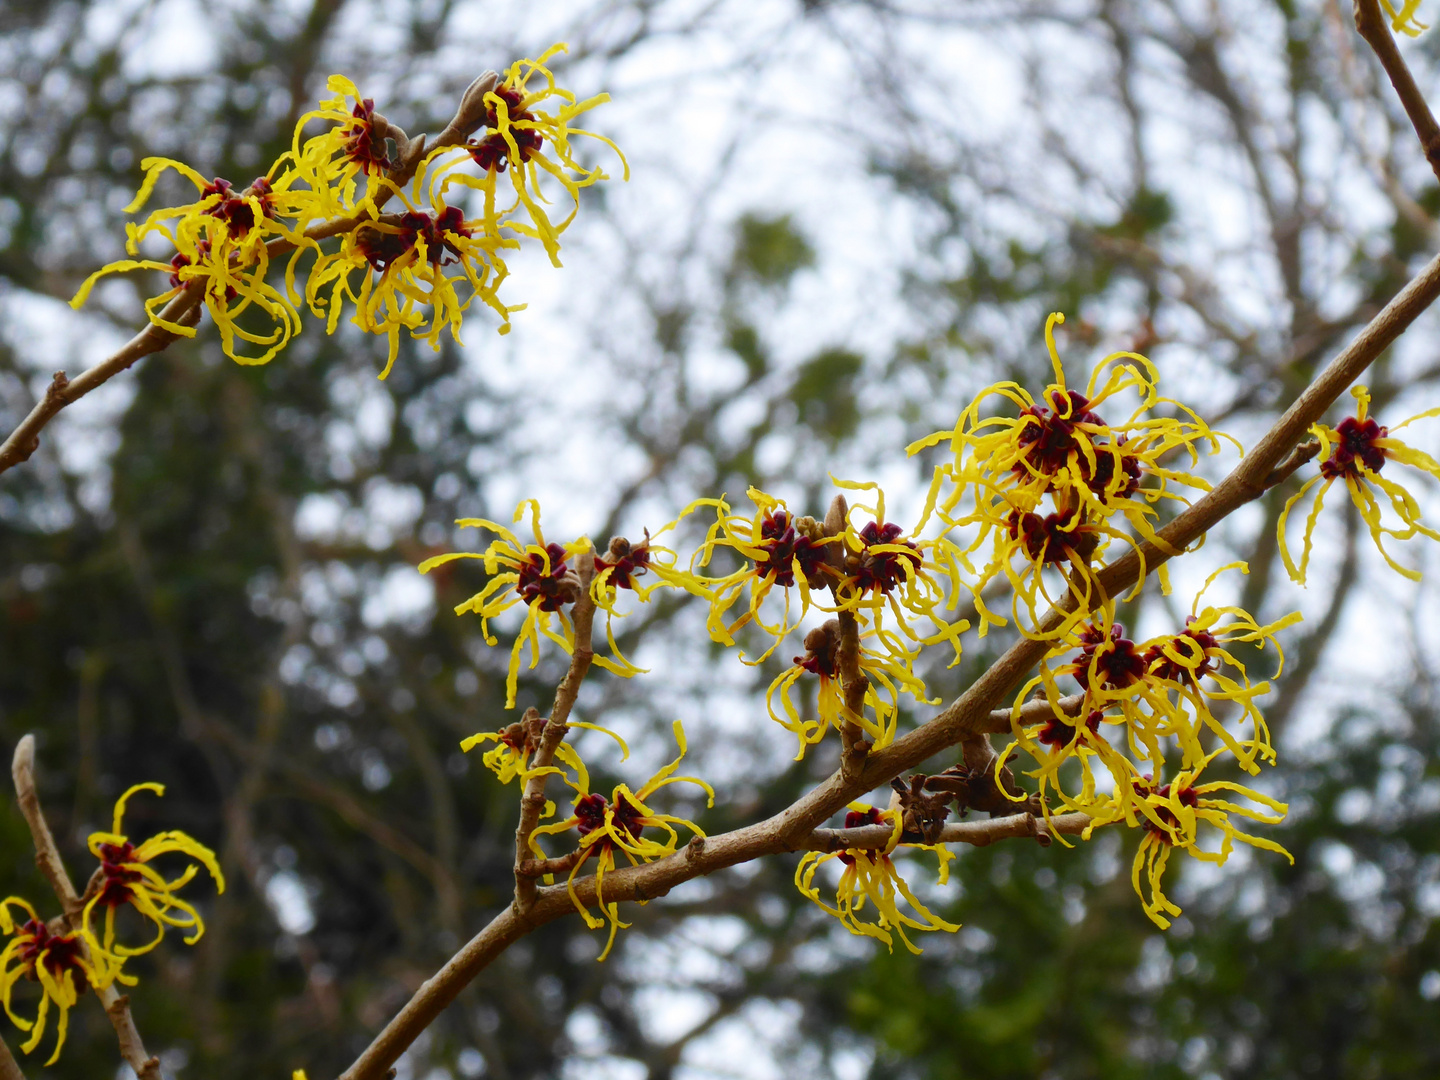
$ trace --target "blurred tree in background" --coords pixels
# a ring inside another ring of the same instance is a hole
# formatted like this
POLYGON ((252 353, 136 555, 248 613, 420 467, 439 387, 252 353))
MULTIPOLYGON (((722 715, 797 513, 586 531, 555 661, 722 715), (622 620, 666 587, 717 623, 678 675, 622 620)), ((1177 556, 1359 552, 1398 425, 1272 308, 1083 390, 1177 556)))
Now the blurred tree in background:
MULTIPOLYGON (((577 0, 541 5, 430 0, 191 3, 7 0, 0 11, 0 415, 9 431, 58 367, 75 371, 139 325, 144 280, 109 285, 81 317, 60 306, 87 273, 118 254, 141 157, 171 155, 241 183, 278 153, 332 71, 349 73, 407 131, 437 130, 474 75, 568 39, 567 83, 615 97, 600 126, 631 154, 633 182, 588 191, 561 273, 523 262, 515 277, 533 303, 504 341, 476 323, 464 349, 404 346, 383 384, 383 339, 307 334, 266 368, 238 368, 203 329, 67 412, 31 461, 0 478, 0 742, 38 734, 47 808, 70 857, 129 783, 162 780, 168 796, 132 808, 135 827, 181 825, 220 852, 232 888, 206 908, 207 932, 195 950, 162 949, 142 962, 136 1017, 171 1075, 221 1078, 336 1073, 456 946, 510 901, 514 801, 456 745, 501 723, 505 656, 448 609, 475 590, 463 567, 420 579, 418 561, 471 539, 450 526, 461 515, 505 519, 519 495, 540 491, 556 530, 607 536, 666 520, 691 497, 765 486, 819 511, 830 473, 919 488, 931 462, 898 463, 907 440, 952 421, 979 386, 1049 371, 1037 331, 1050 309, 1070 314, 1067 354, 1138 347, 1218 426, 1253 435, 1436 246, 1440 192, 1342 6, 1332 0, 991 2, 577 0)), ((913 957, 852 938, 796 894, 783 859, 730 870, 642 908, 612 959, 576 918, 544 927, 485 972, 402 1062, 401 1077, 872 1075, 878 1077, 1434 1077, 1440 1070, 1440 730, 1434 590, 1379 577, 1351 522, 1302 599, 1280 572, 1273 527, 1291 487, 1279 487, 1209 539, 1252 564, 1241 603, 1262 618, 1306 610, 1266 714, 1278 737, 1290 822, 1273 834, 1297 861, 1237 858, 1222 872, 1188 868, 1177 890, 1188 915, 1161 937, 1135 902, 1118 834, 1067 850, 1011 843, 963 852, 936 910, 966 927, 913 957)), ((725 796, 700 824, 725 830, 785 805, 829 770, 825 754, 794 765, 755 694, 778 668, 720 668, 692 609, 671 600, 626 629, 651 677, 592 680, 578 709, 620 727, 642 759, 660 761, 674 716, 685 719, 698 767, 725 796)), ((1432 317, 1370 374, 1377 406, 1435 400, 1432 317)), ((57 1077, 111 1075, 114 1039, 98 1009, 81 1005, 57 1077)), ((5 892, 39 888, 20 814, 2 813, 5 892)), ((951 697, 1005 642, 995 634, 929 684, 951 697)), ((1425 88, 1440 74, 1433 33, 1406 50, 1425 88)), ((520 706, 542 700, 558 671, 548 663, 522 679, 520 706)), ((1174 618, 1149 591, 1123 617, 1174 618)))

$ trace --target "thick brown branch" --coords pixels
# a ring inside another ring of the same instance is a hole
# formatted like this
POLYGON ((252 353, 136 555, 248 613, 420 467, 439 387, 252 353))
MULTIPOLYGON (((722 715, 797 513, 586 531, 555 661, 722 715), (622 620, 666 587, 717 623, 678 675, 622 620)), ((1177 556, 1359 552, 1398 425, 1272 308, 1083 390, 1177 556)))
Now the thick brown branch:
MULTIPOLYGON (((66 870, 40 804, 35 782, 34 736, 26 733, 17 745, 12 763, 12 775, 19 805, 30 829, 36 850, 36 862, 61 903, 64 921, 71 932, 79 931, 82 921, 83 901, 77 894, 66 870)), ((111 985, 95 991, 115 1030, 122 1056, 140 1080, 161 1080, 160 1060, 147 1054, 128 1007, 128 1000, 111 985)))
POLYGON ((1383 14, 1378 0, 1354 0, 1354 16, 1357 29, 1381 62, 1415 130, 1426 158, 1436 175, 1440 179, 1440 127, 1399 50, 1390 26, 1383 14))
MULTIPOLYGON (((858 780, 836 773, 785 810, 768 819, 706 840, 662 860, 606 874, 605 901, 659 898, 684 881, 770 854, 801 849, 817 827, 849 802, 943 750, 983 732, 1009 711, 996 708, 1046 652, 1046 643, 1023 639, 1001 656, 971 687, 934 719, 884 749, 871 753, 858 780)), ((1172 553, 1183 551, 1227 515, 1260 495, 1285 458, 1347 388, 1440 293, 1440 259, 1433 259, 1339 354, 1222 482, 1158 533, 1172 553)), ((341 1080, 380 1080, 403 1051, 492 959, 529 930, 574 911, 565 887, 539 889, 534 906, 522 914, 508 908, 429 979, 343 1075, 341 1080)), ((1107 595, 1116 596, 1171 556, 1146 541, 1098 574, 1107 595)), ((594 876, 574 883, 581 903, 596 903, 594 876)), ((1046 624, 1058 625, 1062 614, 1051 612, 1046 624)))
MULTIPOLYGON (((570 666, 557 689, 551 713, 542 730, 539 743, 529 764, 530 770, 547 770, 551 765, 557 748, 568 732, 568 717, 593 659, 592 630, 595 607, 590 588, 594 573, 594 554, 586 551, 575 559, 580 591, 572 609, 575 642, 570 666)), ((525 864, 535 859, 529 843, 545 806, 548 771, 528 777, 521 801, 521 812, 515 838, 515 903, 520 911, 528 910, 535 902, 537 888, 534 877, 524 871, 525 864)))
MULTIPOLYGON (((146 356, 167 348, 179 336, 151 323, 133 337, 119 350, 70 381, 63 372, 57 372, 43 397, 0 446, 0 473, 29 459, 38 447, 41 430, 63 409, 146 356)), ((387 176, 397 188, 410 181, 424 153, 462 143, 484 118, 483 94, 495 86, 497 78, 493 70, 480 76, 465 93, 459 109, 437 140, 427 146, 424 135, 411 139, 392 126, 402 160, 387 176)), ((158 316, 160 320, 191 327, 198 325, 203 297, 203 283, 194 280, 167 303, 158 316)), ((370 218, 367 213, 335 219, 306 228, 305 238, 316 241, 348 232, 370 218)), ((279 237, 266 243, 267 256, 272 259, 291 251, 296 246, 279 237)), ((377 210, 390 196, 389 189, 377 189, 374 200, 377 210)))

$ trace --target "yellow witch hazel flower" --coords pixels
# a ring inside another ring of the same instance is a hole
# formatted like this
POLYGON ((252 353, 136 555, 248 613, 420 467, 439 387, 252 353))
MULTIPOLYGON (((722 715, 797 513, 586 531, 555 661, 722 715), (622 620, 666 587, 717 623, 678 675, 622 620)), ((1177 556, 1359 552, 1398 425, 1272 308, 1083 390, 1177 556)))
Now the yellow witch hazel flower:
MULTIPOLYGON (((514 723, 497 732, 478 733, 466 738, 459 744, 462 752, 468 752, 478 746, 493 742, 494 746, 482 756, 482 763, 495 774, 503 785, 517 778, 524 784, 532 776, 556 774, 563 775, 563 769, 555 766, 533 768, 528 765, 546 721, 536 715, 533 728, 525 722, 514 723)), ((578 774, 585 769, 572 745, 562 741, 555 746, 555 757, 578 774)), ((608 728, 570 719, 565 726, 599 731, 613 738, 620 746, 623 760, 628 759, 629 751, 624 739, 608 728)))
POLYGON ((615 787, 610 798, 590 791, 588 772, 580 764, 575 779, 564 778, 575 793, 573 812, 569 818, 536 828, 529 843, 537 858, 545 858, 538 838, 577 829, 580 837, 579 854, 566 883, 572 901, 590 929, 602 928, 607 921, 592 915, 574 891, 575 877, 592 856, 596 856, 596 901, 611 925, 606 945, 598 959, 603 961, 612 949, 618 929, 629 926, 618 918, 618 903, 603 899, 604 876, 615 869, 617 851, 624 855, 632 866, 676 853, 679 835, 674 825, 682 825, 695 836, 704 837, 704 832, 692 822, 680 817, 656 812, 645 803, 661 787, 682 782, 696 785, 706 792, 709 807, 714 807, 714 789, 697 777, 674 775, 688 748, 680 720, 672 725, 680 754, 633 793, 625 783, 615 787), (658 840, 641 835, 645 829, 658 829, 665 838, 658 840))
MULTIPOLYGON (((1392 429, 1380 425, 1368 414, 1370 395, 1366 386, 1355 386, 1351 392, 1357 403, 1356 416, 1344 418, 1336 429, 1316 423, 1310 433, 1321 442, 1319 475, 1311 478, 1287 502, 1279 520, 1278 533, 1282 559, 1293 581, 1305 585, 1313 533, 1326 494, 1337 479, 1344 483, 1379 552, 1393 569, 1410 580, 1420 580, 1421 573, 1398 564, 1385 548, 1383 537, 1404 540, 1420 535, 1440 541, 1440 533, 1423 523, 1418 503, 1404 486, 1379 474, 1390 460, 1416 469, 1435 479, 1440 479, 1440 462, 1391 435, 1392 429), (1318 484, 1315 501, 1304 528, 1301 556, 1297 566, 1286 542, 1286 527, 1291 511, 1318 484), (1381 504, 1370 487, 1380 488, 1400 522, 1399 528, 1383 524, 1381 504)), ((1440 407, 1411 416, 1392 430, 1397 431, 1418 420, 1440 416, 1440 407)))
MULTIPOLYGON (((525 544, 509 528, 486 519, 459 519, 457 525, 487 529, 500 535, 482 552, 455 552, 432 557, 419 564, 421 574, 458 559, 482 559, 491 579, 480 592, 454 608, 457 615, 471 610, 482 617, 482 632, 489 646, 499 642, 489 629, 489 620, 523 602, 528 611, 512 648, 508 671, 506 709, 515 707, 521 652, 527 643, 530 648, 530 669, 538 665, 541 635, 558 644, 568 655, 574 651, 574 625, 563 609, 580 597, 580 579, 567 560, 591 550, 590 541, 583 537, 567 546, 546 542, 540 526, 540 508, 537 500, 525 500, 517 505, 513 521, 521 521, 528 507, 535 543, 525 544)), ((613 660, 596 654, 593 663, 625 678, 640 672, 622 658, 613 660)))
MULTIPOLYGON (((894 831, 883 850, 852 849, 836 852, 806 852, 796 870, 795 883, 800 892, 837 919, 853 934, 880 939, 893 952, 893 931, 913 955, 923 951, 911 942, 905 929, 958 931, 960 925, 947 922, 930 912, 914 895, 890 858, 898 846, 903 822, 899 813, 857 803, 851 804, 845 818, 845 829, 889 823, 894 831), (836 858, 846 866, 837 887, 834 907, 822 900, 814 879, 819 867, 836 858), (868 902, 877 910, 874 923, 860 917, 868 902), (899 909, 897 897, 904 900, 916 915, 909 915, 899 909)), ((952 852, 942 845, 907 844, 903 847, 934 851, 939 858, 938 884, 946 884, 952 852)))
POLYGON ((119 970, 119 961, 109 954, 87 949, 83 935, 73 932, 53 933, 28 902, 17 896, 0 901, 0 931, 11 938, 0 955, 0 1003, 13 1023, 31 1034, 21 1048, 27 1054, 31 1053, 43 1038, 51 1002, 58 1009, 57 1036, 54 1051, 45 1063, 47 1067, 58 1060, 67 1034, 68 1014, 86 985, 101 989, 112 985, 119 970), (20 979, 35 981, 41 985, 42 994, 35 1017, 31 1019, 20 1017, 15 1011, 12 994, 20 979), (11 910, 12 906, 24 915, 26 920, 18 922, 11 910))
MULTIPOLYGON (((982 391, 961 414, 953 430, 937 432, 910 445, 908 453, 948 443, 955 460, 937 468, 926 515, 933 509, 950 528, 979 526, 973 541, 956 552, 963 563, 976 551, 994 550, 975 587, 982 626, 1006 621, 987 609, 977 592, 1003 572, 1015 588, 1012 612, 1022 632, 1033 637, 1040 610, 1054 603, 1043 574, 1048 567, 1072 571, 1064 583, 1077 599, 1077 616, 1101 602, 1088 564, 1112 541, 1132 542, 1115 520, 1124 520, 1132 533, 1168 550, 1155 533, 1156 504, 1163 499, 1187 503, 1184 489, 1209 490, 1205 479, 1162 463, 1180 450, 1195 464, 1202 448, 1215 453, 1223 436, 1211 431, 1191 409, 1158 394, 1158 373, 1153 363, 1137 353, 1121 352, 1107 357, 1094 369, 1083 393, 1069 388, 1054 338, 1054 329, 1065 317, 1054 312, 1046 322, 1045 336, 1055 378, 1038 401, 1015 382, 1001 382, 982 391), (1096 410, 1113 407, 1127 394, 1137 400, 1124 422, 1110 423, 1096 410), (1015 408, 1015 416, 982 415, 992 397, 1015 408), (1030 628, 1019 618, 1022 603, 1028 613, 1030 628), (1155 415, 1157 410, 1170 410, 1178 416, 1155 415)), ((1073 624, 1073 620, 1044 637, 1061 637, 1073 624)))
POLYGON ((171 289, 148 300, 144 306, 150 323, 180 336, 193 337, 196 329, 160 318, 159 309, 193 281, 203 281, 203 301, 220 331, 224 353, 241 364, 264 364, 274 357, 300 329, 299 314, 286 296, 265 281, 269 268, 268 240, 277 237, 299 243, 299 233, 284 220, 307 220, 313 212, 312 192, 293 188, 291 173, 260 176, 240 192, 222 177, 208 181, 184 163, 164 158, 148 158, 141 162, 147 173, 139 193, 125 211, 134 212, 148 200, 160 175, 172 168, 194 183, 200 195, 194 203, 153 211, 141 225, 127 224, 127 253, 136 255, 141 241, 152 233, 165 237, 177 251, 169 263, 146 259, 126 259, 109 264, 88 277, 70 303, 78 310, 101 276, 140 268, 169 272, 171 289), (259 356, 242 353, 237 341, 263 348, 259 356), (246 328, 257 322, 269 323, 268 331, 246 328))
POLYGON ((501 317, 500 333, 509 331, 509 315, 519 307, 507 307, 498 300, 498 289, 508 273, 499 249, 520 246, 483 229, 478 221, 466 221, 462 210, 435 196, 430 211, 421 211, 403 191, 400 196, 409 210, 400 215, 386 215, 343 235, 338 251, 319 254, 305 284, 306 299, 313 314, 326 319, 327 333, 335 332, 347 298, 356 306, 351 322, 367 332, 387 335, 389 346, 386 364, 379 377, 387 377, 398 354, 401 330, 439 350, 439 334, 446 328, 458 344, 463 314, 477 297, 501 317), (356 270, 362 274, 358 291, 350 282, 356 270), (456 276, 445 273, 452 264, 461 270, 456 276), (457 285, 469 292, 463 298, 457 285))
POLYGON ((734 635, 751 621, 774 640, 756 660, 741 659, 753 665, 765 661, 788 632, 796 628, 811 604, 811 590, 838 580, 839 573, 830 562, 826 547, 839 543, 838 538, 826 538, 819 523, 810 517, 796 517, 782 500, 752 487, 747 494, 758 510, 752 517, 730 513, 723 499, 717 503, 717 520, 699 554, 699 566, 706 566, 717 548, 728 547, 751 564, 711 583, 710 608, 706 623, 713 640, 728 646, 735 644, 734 635), (784 591, 784 606, 779 622, 766 623, 761 608, 775 587, 784 591), (791 622, 790 588, 799 587, 801 610, 791 622), (738 617, 729 618, 729 611, 745 595, 748 601, 738 617))
POLYGON ((907 537, 902 526, 887 520, 884 491, 876 484, 835 481, 837 486, 854 491, 874 491, 875 505, 858 504, 846 508, 845 527, 838 550, 842 555, 842 570, 833 588, 838 610, 851 610, 869 624, 889 652, 898 657, 909 657, 905 645, 884 625, 887 612, 894 616, 894 625, 905 638, 919 646, 947 643, 953 648, 952 667, 958 664, 962 650, 959 636, 971 627, 968 619, 947 620, 946 611, 955 612, 962 590, 975 597, 960 574, 963 561, 950 543, 919 539, 919 527, 907 537), (920 616, 931 621, 935 633, 920 637, 910 624, 909 616, 920 616), (858 529, 853 522, 857 511, 872 518, 858 529))
POLYGON ((1146 830, 1132 866, 1132 883, 1148 917, 1162 929, 1170 927, 1170 917, 1181 915, 1181 910, 1163 894, 1162 880, 1172 849, 1180 848, 1199 860, 1221 865, 1227 861, 1237 841, 1256 848, 1281 853, 1293 864, 1293 856, 1276 842, 1241 831, 1230 818, 1234 816, 1267 825, 1279 824, 1286 817, 1288 806, 1257 791, 1226 780, 1197 783, 1204 768, 1225 750, 1218 747, 1192 768, 1178 771, 1170 782, 1159 786, 1150 776, 1135 777, 1130 784, 1140 797, 1126 806, 1115 800, 1095 808, 1092 821, 1083 835, 1087 840, 1095 828, 1121 821, 1146 830), (1222 834, 1218 851, 1204 850, 1197 844, 1201 825, 1207 825, 1222 834), (1237 794, 1262 808, 1244 807, 1230 800, 1225 794, 1237 794))
POLYGON ((289 158, 296 177, 314 192, 320 217, 335 217, 365 211, 372 217, 379 216, 374 197, 382 188, 380 178, 399 163, 391 157, 393 145, 387 121, 377 112, 373 98, 362 98, 354 82, 338 73, 327 80, 327 89, 337 96, 320 101, 317 108, 302 115, 296 124, 289 158), (301 143, 303 129, 314 119, 335 125, 301 143), (366 182, 361 190, 358 180, 366 182))
POLYGON ((818 744, 832 727, 838 731, 847 720, 861 727, 877 749, 889 745, 895 738, 898 715, 898 696, 901 689, 927 705, 940 703, 926 698, 925 684, 912 671, 913 656, 902 649, 898 657, 892 647, 878 652, 865 648, 863 638, 878 636, 872 628, 862 633, 859 666, 868 683, 863 714, 855 715, 847 709, 839 676, 840 629, 838 620, 831 619, 807 633, 804 643, 806 652, 772 681, 765 696, 770 717, 800 738, 796 760, 802 760, 808 747, 818 744), (792 691, 806 674, 818 675, 818 719, 802 718, 792 698, 792 691), (775 712, 774 699, 778 693, 785 716, 775 712), (889 699, 879 696, 882 689, 889 699))
MULTIPOLYGON (((204 925, 195 907, 175 894, 203 868, 211 875, 220 893, 225 889, 224 877, 213 851, 180 830, 164 831, 136 845, 121 831, 127 801, 138 792, 147 791, 163 796, 164 786, 155 782, 136 784, 121 795, 115 805, 111 832, 93 832, 87 841, 91 853, 101 860, 98 889, 89 898, 83 910, 83 933, 92 950, 122 958, 147 953, 160 943, 168 926, 186 931, 185 944, 194 944, 203 935, 204 925), (147 943, 132 948, 115 943, 115 910, 128 904, 155 926, 155 937, 147 943), (178 853, 194 860, 176 879, 168 880, 149 864, 159 856, 178 853), (97 907, 105 908, 104 936, 98 939, 91 927, 91 916, 97 907)), ((136 980, 116 970, 116 980, 132 986, 136 980)))
MULTIPOLYGON (((639 603, 648 603, 656 590, 664 588, 681 589, 708 602, 714 600, 708 580, 678 566, 678 554, 672 549, 656 543, 647 528, 642 542, 634 543, 623 537, 613 537, 604 554, 596 557, 591 593, 597 608, 607 615, 607 640, 613 656, 624 659, 614 636, 613 621, 623 616, 618 607, 621 592, 630 592, 639 603), (655 578, 648 582, 643 580, 653 574, 655 578)), ((696 499, 684 508, 677 519, 658 529, 657 537, 674 530, 682 519, 702 506, 723 507, 723 501, 714 499, 696 499)))
POLYGON ((605 93, 578 102, 575 95, 557 86, 546 62, 568 47, 560 42, 537 58, 514 62, 499 85, 485 95, 487 136, 464 147, 483 174, 478 178, 457 174, 458 182, 483 194, 486 221, 500 223, 506 230, 540 241, 555 266, 559 266, 559 238, 578 212, 580 189, 609 178, 600 166, 587 168, 576 160, 570 138, 579 135, 603 143, 619 157, 625 181, 629 179, 628 163, 612 141, 592 131, 571 127, 571 120, 610 99, 605 93), (545 199, 541 191, 541 173, 551 176, 570 197, 571 206, 565 217, 555 222, 544 208, 545 199), (499 206, 498 177, 508 171, 513 202, 499 206), (517 221, 510 216, 522 207, 530 222, 517 221), (552 111, 541 107, 550 101, 559 106, 552 111))

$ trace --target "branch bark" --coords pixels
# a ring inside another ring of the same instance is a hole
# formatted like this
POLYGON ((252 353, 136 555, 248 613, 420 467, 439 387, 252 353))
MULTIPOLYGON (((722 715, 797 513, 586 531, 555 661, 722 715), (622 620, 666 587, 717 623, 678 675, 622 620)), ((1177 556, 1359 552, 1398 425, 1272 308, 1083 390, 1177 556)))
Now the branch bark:
POLYGON ((1419 140, 1423 153, 1436 175, 1440 180, 1440 127, 1400 52, 1392 31, 1380 8, 1379 0, 1354 0, 1354 16, 1357 30, 1375 53, 1390 80, 1419 140))
MULTIPOLYGON (((30 829, 36 850, 36 862, 61 903, 64 921, 72 933, 80 930, 84 902, 74 889, 43 813, 35 785, 34 736, 26 733, 17 744, 12 764, 12 775, 20 808, 30 829)), ((129 1009, 127 997, 118 993, 112 985, 95 991, 116 1033, 122 1056, 140 1080, 161 1080, 160 1059, 147 1054, 129 1009)))
POLYGON ((570 666, 557 689, 551 713, 542 730, 539 743, 528 767, 533 771, 526 782, 521 801, 521 813, 515 836, 515 903, 517 910, 524 912, 534 905, 537 893, 536 878, 526 872, 526 864, 536 860, 528 845, 545 805, 545 794, 549 772, 534 775, 533 770, 547 769, 552 763, 556 749, 568 732, 568 717, 593 659, 592 634, 595 605, 590 589, 594 574, 594 553, 586 551, 575 559, 580 590, 572 609, 572 619, 575 637, 570 666))

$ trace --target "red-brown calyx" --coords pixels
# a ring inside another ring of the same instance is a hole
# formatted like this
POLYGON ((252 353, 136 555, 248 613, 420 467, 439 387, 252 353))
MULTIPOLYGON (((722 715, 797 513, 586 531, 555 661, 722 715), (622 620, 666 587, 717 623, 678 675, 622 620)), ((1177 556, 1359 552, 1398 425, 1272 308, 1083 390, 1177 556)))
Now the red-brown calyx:
POLYGON ((546 559, 537 553, 530 553, 526 561, 520 567, 516 590, 528 604, 536 604, 541 611, 558 611, 563 605, 574 602, 578 596, 578 582, 567 566, 565 549, 557 544, 551 543, 546 546, 549 566, 546 570, 546 559))
POLYGON ((1363 422, 1354 417, 1346 417, 1336 429, 1339 439, 1332 453, 1320 466, 1321 475, 1328 479, 1361 476, 1360 464, 1373 473, 1381 472, 1386 459, 1385 450, 1375 445, 1375 440, 1388 436, 1388 429, 1378 424, 1373 418, 1367 417, 1363 422))

